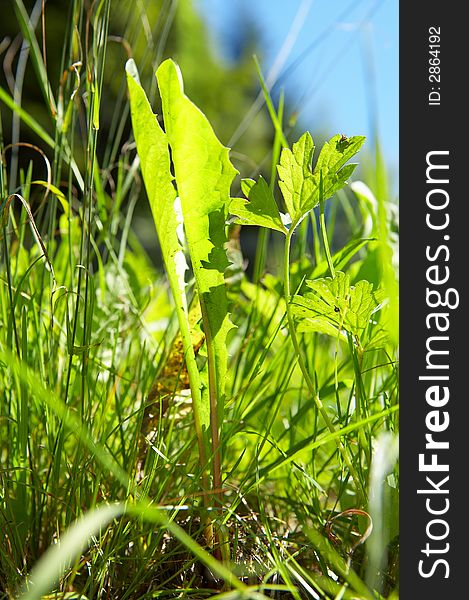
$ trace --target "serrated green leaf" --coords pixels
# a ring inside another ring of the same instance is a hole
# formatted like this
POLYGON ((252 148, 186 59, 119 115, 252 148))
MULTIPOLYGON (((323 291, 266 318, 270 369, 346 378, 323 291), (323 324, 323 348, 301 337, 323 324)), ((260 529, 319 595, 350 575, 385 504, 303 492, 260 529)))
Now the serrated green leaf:
POLYGON ((140 160, 140 165, 162 252, 172 289, 185 312, 187 312, 187 305, 184 290, 184 279, 177 274, 176 257, 183 251, 177 236, 178 220, 175 207, 177 195, 170 169, 170 161, 167 138, 160 126, 155 115, 152 110, 145 93, 139 83, 134 61, 129 60, 126 67, 133 131, 140 160))
POLYGON ((343 140, 341 135, 337 135, 324 144, 314 171, 311 171, 311 164, 314 152, 314 145, 310 135, 307 131, 293 147, 291 151, 287 148, 283 149, 278 167, 279 183, 286 205, 292 219, 292 227, 295 228, 308 212, 318 205, 321 199, 326 200, 345 185, 356 167, 356 164, 346 164, 348 160, 358 152, 365 140, 365 136, 357 136, 343 140), (322 176, 322 190, 320 184, 322 176))
POLYGON ((359 338, 369 323, 373 312, 378 308, 383 299, 383 292, 379 290, 374 291, 372 284, 365 280, 359 281, 356 285, 351 286, 348 274, 338 271, 335 278, 324 278, 313 280, 309 280, 305 283, 311 291, 303 296, 298 295, 293 297, 292 304, 293 312, 300 321, 300 330, 318 331, 336 336, 340 331, 344 330, 359 338))
POLYGON ((326 314, 321 314, 319 309, 310 299, 296 294, 292 300, 292 311, 298 321, 297 330, 300 332, 315 332, 325 334, 336 338, 341 336, 345 342, 347 338, 344 331, 340 329, 335 320, 329 320, 326 314))
POLYGON ((313 193, 315 184, 312 173, 311 167, 314 151, 314 144, 311 136, 309 132, 305 132, 298 141, 293 146, 291 151, 289 148, 283 148, 281 153, 280 162, 277 168, 279 176, 279 186, 282 192, 286 206, 292 220, 292 227, 296 226, 308 211, 303 210, 306 203, 313 193))
POLYGON ((191 391, 195 408, 196 417, 200 422, 201 428, 208 428, 210 410, 208 405, 202 403, 200 391, 200 379, 195 360, 195 356, 191 341, 187 302, 185 291, 184 273, 187 267, 183 250, 177 236, 177 228, 182 218, 178 211, 178 202, 170 167, 170 160, 167 136, 161 128, 144 92, 139 82, 137 69, 133 60, 129 60, 126 65, 127 80, 129 92, 133 131, 140 160, 140 164, 169 282, 174 300, 183 341, 187 367, 191 378, 191 391))
MULTIPOLYGON (((356 163, 352 163, 343 167, 338 173, 334 174, 328 173, 324 179, 323 200, 327 200, 337 191, 343 188, 354 171, 357 165, 356 163)), ((319 183, 320 177, 319 172, 313 176, 318 183, 315 193, 310 201, 313 203, 313 207, 319 203, 320 199, 320 194, 319 183)))
POLYGON ((339 134, 332 137, 329 141, 324 143, 318 158, 315 168, 315 174, 322 170, 325 173, 335 174, 360 150, 365 140, 365 136, 355 136, 345 139, 339 134))
POLYGON ((251 179, 243 179, 241 183, 242 190, 248 200, 240 198, 232 198, 230 205, 230 213, 239 217, 235 222, 240 224, 260 226, 280 231, 286 235, 287 230, 282 221, 280 213, 271 190, 263 178, 261 176, 257 182, 251 179))
POLYGON ((228 356, 225 338, 232 326, 229 318, 224 276, 224 272, 228 264, 225 247, 227 240, 225 227, 230 199, 230 187, 236 172, 229 159, 229 150, 220 143, 206 117, 189 99, 184 93, 181 73, 176 64, 168 59, 159 66, 156 73, 162 101, 165 129, 171 149, 177 186, 184 218, 185 231, 202 309, 202 314, 208 349, 213 348, 213 358, 215 366, 215 383, 219 409, 223 408, 224 390, 228 356))
POLYGON ((346 164, 361 148, 365 140, 365 136, 355 136, 344 139, 344 136, 336 135, 323 145, 314 170, 314 179, 316 184, 313 196, 309 200, 310 207, 304 206, 310 210, 318 204, 321 199, 325 201, 345 185, 355 169, 357 164, 346 164), (321 197, 320 182, 321 174, 323 179, 322 199, 321 197))
POLYGON ((311 318, 306 316, 299 324, 297 328, 298 332, 312 332, 324 334, 336 338, 342 339, 342 341, 347 342, 347 338, 345 333, 323 319, 319 318, 311 318))

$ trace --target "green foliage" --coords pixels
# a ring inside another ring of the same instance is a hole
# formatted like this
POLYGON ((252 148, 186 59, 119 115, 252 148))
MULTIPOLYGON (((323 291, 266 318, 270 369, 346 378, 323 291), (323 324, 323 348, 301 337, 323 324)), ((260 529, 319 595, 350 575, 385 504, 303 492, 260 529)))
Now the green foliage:
MULTIPOLYGON (((357 153, 365 139, 362 135, 350 138, 337 135, 323 146, 314 170, 312 166, 315 145, 309 132, 305 132, 292 148, 283 147, 278 167, 279 183, 289 214, 290 228, 283 230, 285 237, 283 268, 284 280, 284 295, 290 336, 298 363, 309 392, 317 409, 332 435, 336 436, 336 429, 319 396, 317 386, 307 367, 299 342, 291 299, 290 260, 292 235, 299 224, 315 206, 320 205, 320 226, 327 264, 332 276, 332 286, 324 285, 321 281, 308 283, 316 292, 320 292, 320 298, 315 297, 297 300, 296 310, 300 304, 300 315, 309 317, 307 322, 310 330, 338 337, 343 326, 359 341, 360 331, 368 323, 362 312, 367 314, 367 307, 359 307, 363 299, 369 305, 370 292, 364 281, 352 290, 343 272, 337 278, 328 240, 324 209, 325 201, 344 186, 357 165, 345 163, 357 153), (328 314, 331 310, 339 315, 333 318, 328 314), (331 294, 330 286, 335 288, 331 294)), ((277 218, 272 194, 263 193, 263 202, 253 195, 254 204, 249 210, 238 202, 234 204, 233 210, 243 213, 244 219, 252 224, 259 224, 262 219, 270 229, 277 218), (263 210, 267 212, 269 219, 262 215, 263 210)), ((360 503, 364 503, 366 496, 365 486, 353 463, 353 457, 340 438, 336 437, 337 447, 356 485, 360 503)), ((353 354, 354 365, 361 396, 360 359, 353 354)), ((271 110, 275 124, 278 119, 271 110)), ((254 189, 252 183, 247 190, 254 189)))
POLYGON ((140 164, 149 200, 166 270, 174 301, 183 342, 185 358, 190 376, 195 422, 202 462, 205 462, 206 451, 203 430, 209 429, 210 417, 210 408, 202 401, 200 376, 196 365, 190 330, 186 292, 185 273, 187 266, 185 256, 177 232, 182 222, 181 208, 177 209, 180 202, 173 184, 174 178, 170 170, 170 157, 167 137, 158 123, 139 81, 135 63, 130 59, 126 67, 130 98, 132 125, 140 159, 140 164))
MULTIPOLYGON (((356 164, 346 164, 360 149, 366 139, 362 136, 355 136, 344 140, 338 134, 325 143, 320 153, 316 166, 312 169, 312 164, 315 147, 310 132, 305 132, 293 146, 291 151, 287 146, 282 149, 278 167, 279 183, 288 213, 288 221, 291 231, 295 229, 311 210, 315 208, 320 202, 328 199, 345 185, 355 169, 356 164)), ((262 226, 280 231, 286 235, 288 231, 281 217, 271 191, 263 179, 259 178, 257 183, 250 180, 243 180, 243 191, 248 200, 233 199, 229 210, 240 218, 239 223, 262 226)))
POLYGON ((261 176, 257 182, 251 179, 243 179, 241 187, 243 192, 248 200, 240 198, 232 198, 230 205, 230 212, 240 218, 235 221, 239 224, 256 225, 276 230, 286 234, 287 230, 283 222, 272 192, 266 182, 261 176))
POLYGON ((294 228, 314 206, 310 201, 314 192, 315 183, 312 172, 312 163, 314 151, 314 146, 312 138, 309 132, 305 132, 299 140, 293 145, 292 150, 285 148, 281 151, 280 163, 278 166, 279 184, 288 211, 292 220, 292 228, 294 228))
POLYGON ((183 93, 182 76, 174 62, 167 60, 158 67, 157 76, 162 102, 166 132, 172 153, 177 188, 181 203, 185 232, 201 305, 204 329, 209 349, 214 354, 208 358, 213 362, 215 380, 209 383, 215 387, 219 409, 219 416, 223 416, 224 391, 227 359, 226 336, 232 326, 229 319, 224 277, 224 272, 228 265, 225 247, 227 240, 225 229, 230 195, 230 187, 236 172, 229 159, 228 150, 217 139, 210 124, 203 114, 183 93))
POLYGON ((55 587, 63 573, 70 568, 80 555, 88 546, 92 537, 96 536, 108 526, 109 522, 118 517, 124 512, 124 507, 117 504, 112 504, 94 509, 71 526, 62 538, 37 564, 30 574, 25 591, 21 596, 21 600, 39 600, 48 592, 55 587))
POLYGON ((211 52, 191 2, 112 2, 73 2, 64 28, 63 3, 47 1, 45 53, 42 47, 40 1, 31 15, 15 0, 16 11, 6 11, 4 22, 18 16, 7 51, 14 70, 1 75, 0 168, 0 490, 0 600, 18 596, 26 581, 29 597, 73 599, 224 596, 261 599, 274 595, 329 598, 386 597, 396 589, 396 533, 398 398, 395 327, 396 305, 392 253, 397 227, 389 217, 383 164, 350 194, 340 190, 355 166, 349 164, 363 140, 335 135, 322 149, 315 165, 312 137, 307 133, 289 150, 289 131, 283 130, 284 100, 275 106, 261 75, 261 83, 274 127, 268 130, 266 112, 253 122, 244 117, 257 90, 251 58, 227 69, 211 52), (254 281, 248 280, 239 225, 226 225, 230 213, 238 223, 258 225, 284 234, 283 266, 260 256, 278 257, 277 234, 259 244, 254 281), (341 525, 341 513, 370 513, 377 528, 366 546, 355 549, 356 519, 341 525), (231 188, 235 170, 221 141, 247 132, 233 154, 252 178, 241 182, 244 200, 231 188), (270 152, 270 181, 251 174, 270 152), (166 272, 160 272, 155 244, 144 248, 139 236, 158 241, 166 272), (140 171, 154 219, 145 217, 140 171), (177 56, 191 101, 185 95, 179 70, 165 55, 177 56), (142 86, 132 62, 127 63, 127 89, 123 64, 130 55, 140 67, 142 86), (14 146, 31 134, 37 148, 14 146), (313 257, 310 253, 309 225, 315 233, 313 257), (29 48, 13 40, 21 30, 29 48), (27 67, 24 82, 17 67, 24 60, 27 67), (208 515, 215 528, 215 541, 209 536, 208 515), (277 202, 282 190, 288 215, 277 202), (318 205, 323 249, 317 230, 318 205), (276 190, 277 162, 281 185, 276 190), (301 331, 311 321, 315 330, 301 331))
POLYGON ((372 284, 364 280, 358 282, 354 285, 350 285, 350 276, 346 273, 338 271, 335 278, 322 278, 306 281, 306 285, 311 291, 302 295, 295 295, 292 300, 292 311, 299 320, 298 331, 315 331, 328 334, 337 337, 347 331, 357 339, 360 340, 369 324, 373 314, 377 311, 384 299, 384 294, 382 290, 373 290, 372 284))
POLYGON ((345 166, 345 163, 357 153, 366 139, 362 136, 355 136, 344 141, 337 135, 324 144, 314 170, 312 170, 312 164, 314 152, 314 145, 311 135, 307 132, 293 145, 292 150, 284 148, 281 154, 280 163, 278 167, 279 183, 288 211, 292 220, 292 228, 294 229, 310 210, 319 204, 320 200, 326 200, 343 187, 357 165, 351 164, 345 166))
MULTIPOLYGON (((332 256, 332 260, 334 269, 341 270, 348 264, 351 259, 359 253, 372 239, 353 239, 348 242, 332 256)), ((309 274, 309 278, 318 278, 326 276, 329 266, 327 260, 320 261, 309 274)))
POLYGON ((211 452, 206 443, 206 431, 210 428, 213 457, 213 487, 219 490, 221 486, 220 425, 223 421, 228 354, 226 337, 232 326, 229 318, 224 274, 228 264, 225 246, 227 242, 225 227, 228 211, 230 187, 236 172, 229 159, 228 150, 217 139, 207 118, 184 94, 181 71, 173 61, 167 59, 158 68, 156 74, 162 102, 163 115, 166 133, 162 131, 141 87, 138 82, 135 64, 129 60, 127 67, 132 119, 138 152, 141 158, 143 175, 149 198, 176 307, 193 398, 195 422, 199 446, 200 461, 203 466, 211 452), (184 279, 185 257, 177 237, 177 227, 183 224, 196 285, 206 343, 208 362, 207 376, 198 370, 191 338, 184 279), (170 150, 175 177, 170 172, 170 150), (201 391, 201 386, 205 381, 206 389, 201 391), (176 210, 176 199, 181 208, 176 210))

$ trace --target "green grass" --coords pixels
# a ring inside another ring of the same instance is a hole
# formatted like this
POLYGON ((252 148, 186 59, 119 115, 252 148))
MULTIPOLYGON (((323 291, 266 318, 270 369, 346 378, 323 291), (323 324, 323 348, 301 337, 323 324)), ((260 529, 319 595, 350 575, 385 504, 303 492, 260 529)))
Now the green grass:
MULTIPOLYGON (((17 27, 29 41, 28 76, 35 78, 42 96, 42 110, 35 109, 18 87, 13 94, 6 84, 0 88, 1 200, 0 330, 0 520, 3 542, 0 546, 0 598, 102 598, 137 599, 162 597, 289 598, 398 598, 398 479, 396 443, 398 428, 397 301, 392 256, 396 227, 391 218, 385 170, 377 148, 371 177, 363 167, 360 175, 370 187, 350 186, 314 208, 287 239, 278 230, 259 236, 253 281, 245 274, 236 225, 229 228, 229 256, 236 264, 226 276, 226 297, 233 328, 227 339, 228 360, 219 448, 201 455, 174 301, 157 251, 143 246, 134 213, 147 203, 130 126, 124 67, 127 56, 109 44, 111 1, 103 0, 91 9, 81 0, 72 1, 63 42, 46 50, 62 54, 60 72, 51 72, 43 53, 41 27, 31 28, 21 0, 14 0, 17 27), (289 300, 305 296, 305 280, 316 280, 344 271, 353 285, 365 279, 388 300, 363 331, 341 328, 344 339, 326 334, 324 323, 307 332, 289 300), (221 457, 221 491, 211 475, 217 452, 221 457), (207 538, 207 521, 213 524, 217 540, 207 538), (20 137, 16 138, 10 121, 21 121, 20 137), (25 138, 39 148, 18 146, 25 138)), ((152 69, 162 59, 161 43, 142 38, 156 14, 139 3, 135 11, 125 2, 119 6, 129 17, 119 33, 144 68, 143 88, 155 91, 152 69)), ((282 207, 275 169, 284 148, 296 140, 282 124, 284 104, 276 108, 264 89, 271 119, 271 137, 265 145, 268 187, 282 207)), ((163 2, 158 15, 161 32, 171 28, 171 12, 163 2)), ((197 367, 202 373, 208 351, 205 344, 193 351, 197 367)), ((197 283, 189 271, 186 276, 189 301, 197 283)), ((231 195, 240 196, 238 179, 231 195)))

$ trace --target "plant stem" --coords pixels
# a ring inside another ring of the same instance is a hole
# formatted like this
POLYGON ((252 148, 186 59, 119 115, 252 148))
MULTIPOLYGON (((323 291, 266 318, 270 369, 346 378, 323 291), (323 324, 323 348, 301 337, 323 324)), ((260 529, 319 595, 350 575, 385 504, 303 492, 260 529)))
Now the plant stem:
MULTIPOLYGON (((183 307, 178 299, 178 291, 176 285, 171 280, 171 285, 183 346, 186 366, 188 374, 194 413, 194 421, 198 446, 199 460, 202 467, 202 482, 203 500, 206 509, 209 503, 209 497, 208 492, 210 488, 209 479, 206 468, 207 463, 206 440, 202 424, 202 416, 200 412, 201 401, 200 376, 193 347, 190 328, 187 316, 184 311, 183 307)), ((204 533, 207 545, 213 547, 213 525, 209 514, 207 513, 204 533)), ((195 302, 199 302, 199 298, 195 297, 195 302)), ((202 302, 200 305, 202 311, 202 302)), ((215 483, 213 487, 215 490, 215 483)))
MULTIPOLYGON (((290 336, 297 356, 300 369, 317 408, 331 433, 336 433, 336 430, 324 406, 321 401, 317 392, 316 387, 309 373, 299 344, 290 303, 291 292, 290 285, 290 255, 291 241, 294 230, 290 229, 286 236, 284 258, 284 292, 290 336)), ((362 482, 351 460, 347 451, 339 437, 336 437, 336 443, 339 451, 356 485, 360 500, 366 499, 366 491, 362 482)))
MULTIPOLYGON (((320 227, 326 258, 331 275, 334 280, 335 276, 335 271, 329 245, 326 227, 325 220, 324 206, 325 202, 322 198, 322 194, 321 192, 320 209, 320 227)), ((322 177, 321 179, 321 185, 322 183, 322 177)))
MULTIPOLYGON (((277 114, 275 111, 267 87, 265 86, 261 70, 256 58, 255 59, 256 64, 267 104, 268 105, 275 131, 275 135, 272 150, 270 181, 269 186, 273 194, 274 192, 277 170, 277 166, 282 148, 288 147, 287 141, 284 135, 282 126, 284 107, 284 95, 282 90, 280 97, 277 114)), ((270 234, 270 230, 266 228, 260 228, 254 264, 254 275, 253 279, 254 283, 259 283, 265 267, 267 253, 270 234)))
MULTIPOLYGON (((207 317, 205 304, 201 302, 202 313, 204 320, 204 327, 206 338, 207 352, 210 407, 210 424, 212 448, 212 454, 213 488, 220 491, 222 482, 221 471, 221 455, 219 430, 218 407, 219 398, 217 392, 218 388, 217 384, 215 362, 215 355, 210 328, 207 317)), ((221 492, 217 492, 216 497, 220 496, 221 492)))
MULTIPOLYGON (((220 433, 219 429, 220 425, 218 415, 219 408, 218 403, 224 400, 218 396, 219 385, 218 387, 215 358, 215 351, 206 306, 203 298, 199 296, 202 318, 206 340, 208 375, 210 410, 210 426, 212 449, 212 473, 213 477, 212 482, 213 497, 216 504, 215 515, 218 515, 222 502, 222 481, 221 458, 220 433)), ((219 524, 214 535, 213 530, 210 517, 209 516, 205 532, 209 531, 212 536, 210 540, 207 539, 209 546, 213 546, 213 541, 217 542, 217 546, 215 549, 215 557, 220 560, 222 559, 222 552, 226 547, 226 537, 219 528, 219 524)))

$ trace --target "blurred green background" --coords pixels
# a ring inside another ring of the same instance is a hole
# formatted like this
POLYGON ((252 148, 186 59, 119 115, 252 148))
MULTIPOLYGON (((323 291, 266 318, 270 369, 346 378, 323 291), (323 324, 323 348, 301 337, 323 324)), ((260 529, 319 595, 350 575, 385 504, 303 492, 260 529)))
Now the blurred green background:
MULTIPOLYGON (((398 134, 397 75, 398 53, 398 3, 394 0, 339 1, 261 2, 206 0, 113 0, 101 102, 98 156, 100 166, 111 170, 131 137, 124 72, 125 61, 131 56, 135 58, 142 80, 157 113, 160 108, 153 71, 164 58, 172 56, 181 66, 188 95, 205 112, 222 142, 232 148, 232 160, 242 177, 256 177, 260 172, 269 180, 271 152, 274 131, 264 103, 253 56, 257 56, 275 102, 285 92, 285 130, 288 140, 293 141, 306 129, 311 130, 317 146, 336 133, 367 135, 368 141, 359 161, 373 171, 375 146, 379 142, 390 175, 389 190, 396 195, 398 134)), ((49 131, 53 125, 39 88, 28 53, 28 47, 19 33, 14 2, 6 0, 0 24, 0 85, 49 131)), ((53 93, 57 94, 62 79, 75 77, 69 70, 65 75, 62 63, 66 20, 74 19, 74 1, 46 0, 45 5, 45 23, 41 18, 42 0, 23 2, 41 45, 45 37, 43 50, 53 93)), ((0 103, 5 143, 28 142, 44 147, 41 141, 0 103)), ((155 237, 147 202, 138 202, 132 224, 152 257, 155 237)), ((44 166, 32 150, 23 147, 19 153, 19 166, 26 166, 34 158, 34 177, 45 178, 44 166)), ((249 257, 254 247, 254 232, 243 232, 245 251, 249 257)), ((80 61, 88 40, 76 38, 76 60, 80 61)), ((86 127, 84 121, 78 128, 82 135, 82 158, 86 147, 86 127)), ((9 173, 10 193, 17 184, 17 173, 9 173)), ((80 77, 87 77, 83 66, 80 77)), ((235 185, 234 194, 239 193, 239 185, 235 185)), ((89 15, 94 3, 89 2, 89 15)))

